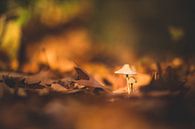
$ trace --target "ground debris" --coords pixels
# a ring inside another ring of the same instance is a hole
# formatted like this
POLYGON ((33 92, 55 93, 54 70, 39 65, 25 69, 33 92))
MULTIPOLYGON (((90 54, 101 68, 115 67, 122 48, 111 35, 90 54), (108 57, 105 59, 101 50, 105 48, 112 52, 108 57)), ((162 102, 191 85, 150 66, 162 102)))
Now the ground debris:
MULTIPOLYGON (((102 85, 91 76, 85 72, 80 68, 76 67, 75 69, 77 73, 77 77, 76 79, 72 78, 59 78, 51 71, 42 71, 36 74, 28 75, 24 74, 10 73, 2 73, 0 77, 0 83, 9 89, 9 94, 12 94, 20 96, 27 96, 32 94, 45 95, 46 95, 53 92, 66 94, 79 92, 84 90, 88 92, 92 92, 96 93, 97 90, 100 91, 108 91, 105 86, 102 85), (99 90, 97 89, 101 89, 102 90, 99 90)), ((5 88, 1 88, 1 96, 3 96, 5 88)))
POLYGON ((153 74, 151 82, 147 85, 140 88, 140 91, 145 94, 162 94, 171 95, 175 95, 175 94, 183 96, 184 95, 187 93, 190 87, 186 84, 187 80, 182 78, 188 78, 184 76, 186 75, 182 75, 185 77, 181 78, 178 74, 178 71, 170 66, 169 66, 163 71, 161 67, 160 63, 157 63, 157 71, 153 74))

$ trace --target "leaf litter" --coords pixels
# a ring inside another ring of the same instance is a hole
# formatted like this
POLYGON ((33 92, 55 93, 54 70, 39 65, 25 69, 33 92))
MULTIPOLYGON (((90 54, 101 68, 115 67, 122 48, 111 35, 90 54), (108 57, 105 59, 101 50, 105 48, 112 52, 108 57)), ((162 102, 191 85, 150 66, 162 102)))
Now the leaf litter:
MULTIPOLYGON (((13 93, 20 96, 24 96, 28 95, 28 92, 30 92, 41 95, 43 90, 47 92, 43 94, 48 94, 51 92, 64 93, 66 94, 78 92, 82 91, 84 89, 88 91, 92 92, 97 89, 101 89, 103 91, 110 92, 108 88, 104 86, 97 81, 90 75, 82 69, 80 67, 76 67, 74 68, 77 74, 77 78, 64 78, 58 79, 55 74, 54 72, 48 70, 46 71, 40 71, 39 73, 31 75, 20 74, 12 73, 2 73, 0 76, 0 83, 4 85, 6 87, 13 90, 14 91, 13 93), (22 95, 20 94, 21 92, 22 90, 22 95)), ((12 92, 9 93, 12 94, 12 92)))

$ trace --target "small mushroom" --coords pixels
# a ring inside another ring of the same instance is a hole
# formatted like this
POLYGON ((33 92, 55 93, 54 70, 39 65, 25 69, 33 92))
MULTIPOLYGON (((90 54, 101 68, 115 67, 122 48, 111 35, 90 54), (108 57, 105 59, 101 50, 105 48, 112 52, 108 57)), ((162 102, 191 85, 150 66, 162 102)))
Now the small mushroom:
POLYGON ((125 75, 127 82, 127 86, 128 94, 130 94, 134 92, 134 86, 133 88, 134 83, 138 82, 137 81, 134 76, 134 75, 138 74, 137 73, 134 68, 129 66, 129 64, 124 64, 122 68, 117 71, 115 71, 115 74, 120 74, 125 75))

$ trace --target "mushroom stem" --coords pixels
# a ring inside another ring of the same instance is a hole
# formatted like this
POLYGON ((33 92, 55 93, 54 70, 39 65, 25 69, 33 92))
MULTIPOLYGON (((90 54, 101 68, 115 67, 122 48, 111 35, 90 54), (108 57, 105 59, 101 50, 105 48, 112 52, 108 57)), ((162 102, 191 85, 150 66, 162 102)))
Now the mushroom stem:
POLYGON ((131 85, 131 93, 133 93, 134 92, 133 83, 129 84, 131 85))
POLYGON ((131 87, 132 84, 130 83, 129 76, 130 75, 126 74, 127 86, 128 94, 131 94, 132 85, 131 87))

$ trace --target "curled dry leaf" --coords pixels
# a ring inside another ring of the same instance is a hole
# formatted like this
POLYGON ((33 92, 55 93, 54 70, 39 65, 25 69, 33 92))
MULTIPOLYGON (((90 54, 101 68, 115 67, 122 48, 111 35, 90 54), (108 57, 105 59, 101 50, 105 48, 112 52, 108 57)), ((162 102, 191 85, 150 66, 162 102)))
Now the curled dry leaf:
POLYGON ((108 92, 110 92, 108 88, 104 86, 94 79, 94 77, 93 77, 87 73, 87 72, 82 69, 78 67, 75 67, 75 69, 77 73, 78 76, 77 77, 75 81, 77 84, 82 85, 88 87, 95 88, 99 88, 103 89, 108 92))

